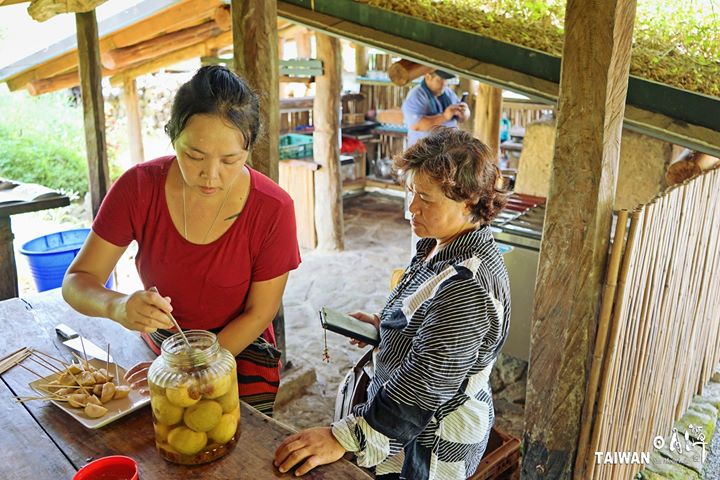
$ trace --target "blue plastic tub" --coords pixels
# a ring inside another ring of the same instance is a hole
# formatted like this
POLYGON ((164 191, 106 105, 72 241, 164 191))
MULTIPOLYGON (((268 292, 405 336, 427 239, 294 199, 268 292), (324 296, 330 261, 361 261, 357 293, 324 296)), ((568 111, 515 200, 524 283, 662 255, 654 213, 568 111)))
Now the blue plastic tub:
MULTIPOLYGON (((49 234, 29 241, 21 246, 20 252, 27 257, 37 289, 40 292, 60 287, 64 276, 71 263, 78 253, 90 232, 90 228, 82 228, 49 234)), ((113 278, 112 273, 105 285, 108 289, 113 287, 113 278)))

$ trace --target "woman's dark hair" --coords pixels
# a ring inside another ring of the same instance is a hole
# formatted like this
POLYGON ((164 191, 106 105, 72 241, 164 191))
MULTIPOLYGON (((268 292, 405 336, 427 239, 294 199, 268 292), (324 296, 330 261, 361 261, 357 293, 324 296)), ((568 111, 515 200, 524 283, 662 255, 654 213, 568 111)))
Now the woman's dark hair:
POLYGON ((501 189, 503 180, 493 152, 483 143, 465 131, 455 128, 439 127, 434 129, 430 135, 420 140, 401 154, 394 158, 394 168, 404 175, 422 172, 438 184, 446 197, 456 201, 464 201, 469 204, 473 223, 487 224, 500 212, 507 202, 507 192, 501 189))
POLYGON ((245 141, 245 149, 249 149, 256 141, 260 131, 259 108, 258 96, 250 89, 243 79, 224 66, 214 65, 201 67, 191 79, 180 87, 173 101, 170 121, 165 125, 165 131, 173 143, 184 129, 191 116, 198 114, 216 114, 226 119, 242 133, 245 141))

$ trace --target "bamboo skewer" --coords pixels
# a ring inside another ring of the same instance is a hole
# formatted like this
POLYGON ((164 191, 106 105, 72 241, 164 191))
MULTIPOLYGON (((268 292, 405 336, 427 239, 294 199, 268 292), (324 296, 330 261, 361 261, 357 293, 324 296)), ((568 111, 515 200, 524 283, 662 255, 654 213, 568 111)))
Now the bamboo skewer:
POLYGON ((39 350, 31 349, 32 354, 41 355, 50 359, 60 364, 64 367, 68 368, 71 365, 67 363, 48 354, 39 350))
POLYGON ((83 353, 83 355, 86 367, 87 369, 89 366, 89 364, 87 356, 84 345, 84 342, 82 337, 79 337, 83 353))
POLYGON ((27 358, 30 360, 54 373, 64 373, 60 369, 51 364, 44 360, 40 357, 37 357, 32 355, 27 358))
POLYGON ((45 377, 39 374, 28 367, 22 364, 23 363, 18 363, 17 365, 23 368, 33 374, 39 378, 44 379, 45 377))

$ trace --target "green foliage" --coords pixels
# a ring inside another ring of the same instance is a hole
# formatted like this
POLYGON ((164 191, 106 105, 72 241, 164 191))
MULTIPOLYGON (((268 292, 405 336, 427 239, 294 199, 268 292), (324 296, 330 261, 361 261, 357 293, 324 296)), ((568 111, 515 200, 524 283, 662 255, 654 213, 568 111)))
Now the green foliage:
MULTIPOLYGON (((6 91, 0 91, 0 172, 0 176, 24 182, 38 183, 74 196, 83 196, 88 190, 88 178, 82 107, 73 103, 68 91, 59 92, 33 97, 24 92, 10 93, 6 91)), ((114 161, 118 150, 123 147, 122 135, 113 130, 109 132, 108 149, 111 180, 115 179, 122 173, 114 161)))
POLYGON ((31 97, 25 93, 15 93, 1 92, 0 97, 0 137, 0 176, 26 182, 39 183, 49 187, 81 195, 88 191, 88 181, 81 107, 74 107, 69 104, 67 93, 48 94, 37 97, 31 97))
MULTIPOLYGON (((720 97, 720 7, 715 0, 638 0, 633 39, 631 74, 682 88, 720 97)), ((566 0, 368 0, 370 5, 409 15, 499 40, 532 48, 557 56, 562 55, 566 0)), ((589 2, 587 8, 593 8, 594 2, 589 2)))

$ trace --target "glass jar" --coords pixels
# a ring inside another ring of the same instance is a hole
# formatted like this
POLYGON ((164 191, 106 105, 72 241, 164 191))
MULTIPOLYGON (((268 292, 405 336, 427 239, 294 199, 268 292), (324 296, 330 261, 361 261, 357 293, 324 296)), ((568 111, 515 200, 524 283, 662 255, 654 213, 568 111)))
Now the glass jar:
POLYGON ((233 449, 239 436, 240 414, 235 360, 231 353, 220 346, 215 335, 210 332, 199 330, 190 330, 184 333, 192 347, 189 351, 179 332, 163 341, 160 355, 152 364, 148 373, 148 380, 157 449, 162 457, 171 462, 190 465, 210 462, 225 455, 233 449))

